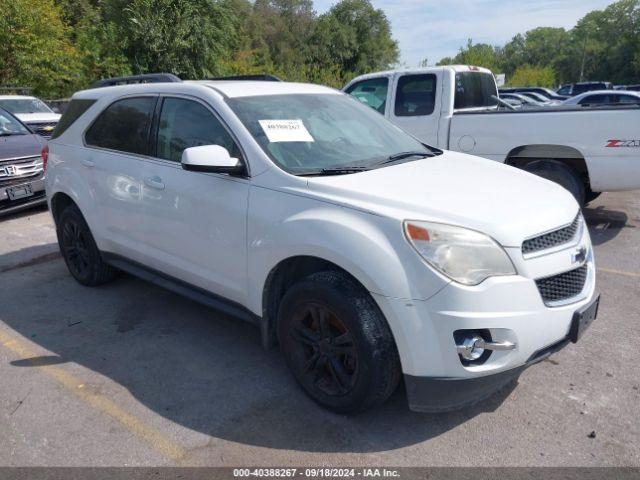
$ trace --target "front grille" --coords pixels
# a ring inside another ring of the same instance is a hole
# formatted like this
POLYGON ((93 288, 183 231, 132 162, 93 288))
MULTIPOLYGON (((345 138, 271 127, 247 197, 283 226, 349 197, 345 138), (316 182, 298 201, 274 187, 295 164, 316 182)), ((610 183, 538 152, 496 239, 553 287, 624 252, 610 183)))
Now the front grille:
POLYGON ((43 173, 43 165, 41 157, 35 157, 22 158, 4 161, 0 160, 0 185, 7 186, 23 182, 43 173))
POLYGON ((522 251, 525 255, 545 250, 568 243, 573 239, 578 231, 580 224, 580 214, 578 214, 571 225, 524 241, 522 245, 522 251))
POLYGON ((544 303, 548 305, 555 302, 559 302, 570 299, 579 295, 582 291, 584 287, 588 272, 588 265, 584 264, 583 266, 567 272, 553 276, 537 280, 536 283, 544 303))

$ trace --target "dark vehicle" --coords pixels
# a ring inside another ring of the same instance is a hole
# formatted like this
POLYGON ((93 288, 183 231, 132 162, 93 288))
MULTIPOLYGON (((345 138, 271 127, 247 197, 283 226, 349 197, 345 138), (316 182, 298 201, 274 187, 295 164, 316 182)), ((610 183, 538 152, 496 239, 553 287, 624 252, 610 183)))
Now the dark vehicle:
POLYGON ((44 180, 43 160, 41 153, 46 144, 45 140, 31 130, 13 115, 0 107, 0 216, 27 208, 46 203, 44 180))
POLYGON ((556 100, 561 101, 565 100, 570 97, 566 95, 561 95, 557 93, 550 89, 542 87, 509 87, 507 88, 501 88, 499 92, 510 93, 536 93, 542 95, 550 100, 556 100))
POLYGON ((612 90, 614 85, 610 82, 579 82, 581 83, 569 84, 563 86, 557 90, 557 94, 567 96, 573 96, 581 94, 589 91, 600 90, 612 90))
POLYGON ((635 91, 640 91, 640 84, 636 84, 638 85, 629 85, 625 86, 624 90, 635 91))

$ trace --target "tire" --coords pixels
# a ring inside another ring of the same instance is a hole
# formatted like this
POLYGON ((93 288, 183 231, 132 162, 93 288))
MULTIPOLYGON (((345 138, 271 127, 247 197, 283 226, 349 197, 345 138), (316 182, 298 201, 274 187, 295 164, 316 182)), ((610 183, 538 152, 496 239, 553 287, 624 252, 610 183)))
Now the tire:
POLYGON ((525 170, 536 175, 554 182, 562 186, 572 194, 581 207, 585 205, 585 186, 575 171, 570 167, 558 161, 552 160, 538 160, 527 164, 524 168, 525 170))
POLYGON ((77 205, 70 205, 63 210, 56 225, 56 231, 60 250, 69 271, 76 281, 85 286, 97 286, 111 281, 117 274, 117 270, 104 262, 88 226, 77 205))
POLYGON ((278 316, 278 337, 283 354, 292 373, 309 397, 322 406, 334 412, 342 414, 355 414, 385 402, 398 386, 401 376, 401 366, 394 339, 384 316, 366 290, 344 273, 331 271, 325 271, 313 274, 291 287, 281 301, 278 316))

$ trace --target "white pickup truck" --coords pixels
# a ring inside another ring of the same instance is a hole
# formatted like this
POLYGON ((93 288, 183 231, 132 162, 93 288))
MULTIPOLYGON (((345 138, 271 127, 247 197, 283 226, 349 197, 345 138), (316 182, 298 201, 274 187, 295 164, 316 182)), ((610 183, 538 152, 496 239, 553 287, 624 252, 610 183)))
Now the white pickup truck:
POLYGON ((407 70, 372 73, 355 78, 343 90, 383 114, 393 122, 425 143, 442 148, 472 154, 518 167, 559 183, 570 191, 581 205, 594 199, 603 191, 640 189, 640 107, 601 107, 588 109, 560 107, 535 110, 512 110, 499 102, 494 76, 489 70, 471 66, 444 66, 407 70))

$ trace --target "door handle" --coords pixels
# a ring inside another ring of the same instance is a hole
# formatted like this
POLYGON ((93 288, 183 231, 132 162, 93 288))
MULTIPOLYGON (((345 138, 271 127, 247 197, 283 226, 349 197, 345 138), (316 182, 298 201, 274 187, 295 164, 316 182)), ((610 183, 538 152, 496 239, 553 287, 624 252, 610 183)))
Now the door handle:
POLYGON ((144 179, 144 184, 149 187, 155 189, 159 190, 163 190, 165 188, 165 184, 162 181, 159 176, 155 176, 151 177, 148 177, 144 179))
POLYGON ((93 160, 86 159, 82 159, 81 162, 83 165, 89 168, 91 168, 95 166, 95 162, 91 161, 93 160))

